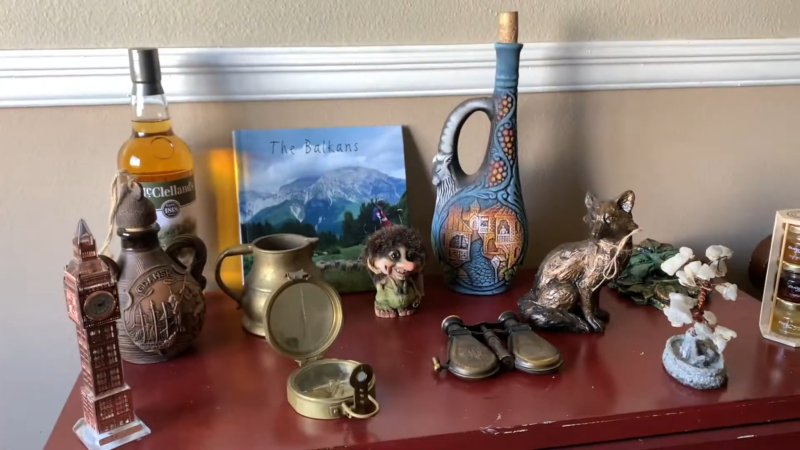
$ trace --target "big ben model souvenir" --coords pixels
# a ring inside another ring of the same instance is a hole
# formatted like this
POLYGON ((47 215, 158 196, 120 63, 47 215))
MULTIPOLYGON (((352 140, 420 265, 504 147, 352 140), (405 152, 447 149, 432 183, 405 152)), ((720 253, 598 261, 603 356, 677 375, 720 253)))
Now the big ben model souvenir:
POLYGON ((116 279, 117 265, 107 257, 98 256, 94 238, 82 219, 78 225, 73 241, 73 258, 65 269, 64 284, 68 315, 76 324, 81 363, 81 373, 84 384, 81 388, 83 416, 72 429, 88 449, 112 449, 150 434, 150 429, 135 415, 131 388, 125 382, 120 353, 116 320, 120 318, 120 309, 116 279))

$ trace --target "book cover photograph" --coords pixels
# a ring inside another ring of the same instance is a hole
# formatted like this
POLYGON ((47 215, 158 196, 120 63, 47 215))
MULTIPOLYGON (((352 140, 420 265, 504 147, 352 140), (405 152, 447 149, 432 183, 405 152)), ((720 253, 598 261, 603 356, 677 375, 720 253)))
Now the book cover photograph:
MULTIPOLYGON (((373 126, 303 129, 255 130, 236 130, 233 134, 236 163, 241 243, 250 243, 262 236, 279 233, 289 233, 319 238, 314 255, 314 264, 323 271, 326 280, 342 293, 375 290, 369 274, 359 258, 366 238, 380 228, 395 224, 409 225, 407 202, 403 135, 401 126, 373 126)), ((252 265, 252 254, 243 257, 243 276, 247 275, 252 265)))

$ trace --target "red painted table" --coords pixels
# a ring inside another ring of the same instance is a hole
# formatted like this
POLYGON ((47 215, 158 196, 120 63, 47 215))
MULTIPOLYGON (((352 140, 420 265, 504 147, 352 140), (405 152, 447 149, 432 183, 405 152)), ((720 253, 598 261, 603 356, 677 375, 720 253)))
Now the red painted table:
MULTIPOLYGON (((297 415, 286 401, 286 378, 298 365, 273 351, 265 340, 244 333, 235 304, 216 291, 208 293, 208 320, 194 351, 174 361, 150 366, 125 365, 126 378, 133 389, 137 414, 153 430, 151 435, 122 447, 128 449, 310 449, 343 447, 359 449, 531 449, 574 446, 596 443, 602 449, 701 448, 750 449, 800 446, 800 377, 800 352, 763 339, 758 330, 759 302, 742 293, 735 303, 712 297, 710 306, 721 323, 739 332, 724 353, 731 377, 727 387, 713 391, 696 391, 676 383, 662 370, 661 355, 667 338, 683 330, 671 327, 662 313, 651 307, 638 306, 605 288, 600 304, 611 313, 611 323, 603 335, 541 334, 560 349, 565 361, 558 374, 532 375, 519 372, 500 373, 491 379, 469 382, 432 370, 431 356, 445 357, 446 339, 439 327, 444 316, 458 314, 468 323, 496 319, 501 312, 515 308, 516 299, 531 286, 533 272, 522 273, 509 293, 489 298, 458 295, 443 288, 437 277, 426 278, 426 297, 418 315, 395 320, 374 318, 371 294, 344 296, 344 328, 325 356, 357 360, 374 366, 381 412, 370 420, 317 421, 297 415)), ((83 448, 70 429, 81 416, 79 387, 76 382, 45 448, 64 450, 83 448)))

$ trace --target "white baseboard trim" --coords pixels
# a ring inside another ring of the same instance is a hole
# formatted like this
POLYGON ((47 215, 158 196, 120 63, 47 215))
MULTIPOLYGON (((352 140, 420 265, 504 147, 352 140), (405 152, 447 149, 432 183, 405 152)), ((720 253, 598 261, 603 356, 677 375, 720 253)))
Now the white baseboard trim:
MULTIPOLYGON (((460 45, 288 48, 205 48, 161 49, 163 85, 171 102, 282 100, 474 95, 490 93, 493 87, 495 55, 492 44, 460 45)), ((766 39, 762 40, 648 41, 525 44, 522 52, 519 85, 522 93, 563 91, 784 85, 800 83, 800 39, 766 39)), ((17 107, 120 104, 128 103, 130 88, 126 49, 84 50, 24 50, 0 51, 0 107, 17 107)))

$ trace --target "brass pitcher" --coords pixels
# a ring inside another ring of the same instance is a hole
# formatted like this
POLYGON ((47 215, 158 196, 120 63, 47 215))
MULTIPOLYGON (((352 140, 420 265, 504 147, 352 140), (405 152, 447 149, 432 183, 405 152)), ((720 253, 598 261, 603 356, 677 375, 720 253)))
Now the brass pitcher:
POLYGON ((313 262, 312 257, 318 238, 311 238, 293 234, 273 234, 256 239, 253 243, 230 246, 219 255, 215 269, 215 279, 220 289, 237 302, 240 308, 244 310, 242 321, 244 327, 248 332, 262 337, 266 335, 266 306, 277 289, 292 280, 290 274, 303 271, 315 279, 322 279, 323 275, 313 262), (240 295, 225 285, 221 277, 221 265, 226 257, 253 254, 253 265, 244 282, 244 290, 240 295))

